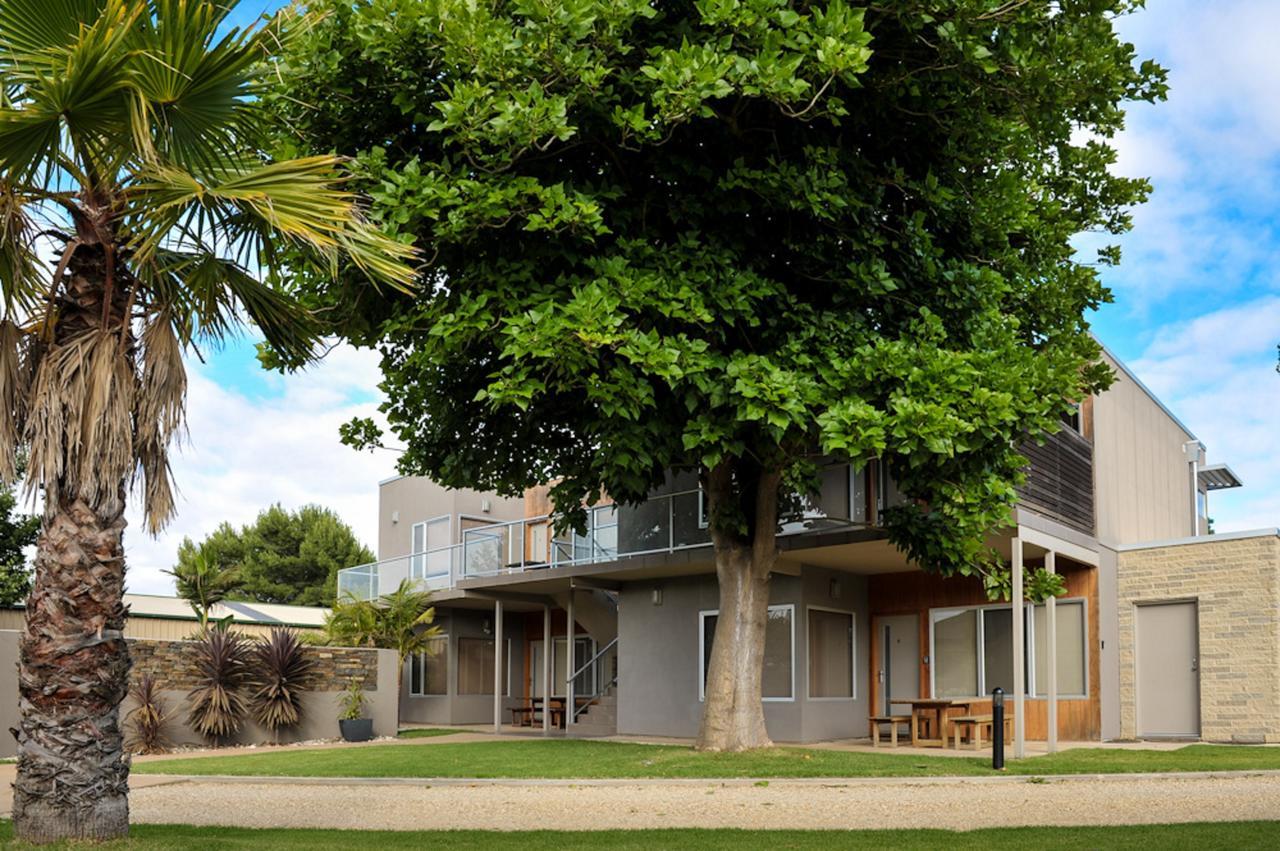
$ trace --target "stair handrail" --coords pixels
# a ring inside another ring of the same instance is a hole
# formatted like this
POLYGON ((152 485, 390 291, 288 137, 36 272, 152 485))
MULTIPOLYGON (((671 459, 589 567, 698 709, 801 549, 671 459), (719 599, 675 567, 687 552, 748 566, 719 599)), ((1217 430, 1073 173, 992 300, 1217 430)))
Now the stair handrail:
POLYGON ((600 658, 618 643, 618 637, 615 638, 598 651, 589 661, 585 663, 577 670, 570 674, 566 681, 566 686, 584 672, 600 658))

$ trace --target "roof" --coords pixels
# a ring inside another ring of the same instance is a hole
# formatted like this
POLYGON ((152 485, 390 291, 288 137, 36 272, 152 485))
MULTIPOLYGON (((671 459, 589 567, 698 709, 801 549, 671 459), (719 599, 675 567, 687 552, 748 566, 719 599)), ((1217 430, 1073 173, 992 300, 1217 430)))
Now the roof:
MULTIPOLYGON (((328 608, 263 603, 252 601, 227 601, 215 605, 210 612, 211 619, 222 619, 231 614, 234 623, 290 626, 310 628, 323 627, 328 608)), ((196 615, 187 601, 177 597, 126 593, 124 597, 125 604, 129 606, 131 617, 196 621, 196 615)))
POLYGON ((1216 464, 1201 467, 1198 472, 1199 483, 1208 491, 1213 491, 1241 487, 1243 483, 1227 464, 1216 464))

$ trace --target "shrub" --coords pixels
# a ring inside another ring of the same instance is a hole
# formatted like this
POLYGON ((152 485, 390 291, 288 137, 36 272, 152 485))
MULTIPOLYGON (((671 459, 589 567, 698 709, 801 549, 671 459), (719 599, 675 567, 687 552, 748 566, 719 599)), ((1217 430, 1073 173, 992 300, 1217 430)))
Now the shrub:
POLYGON ((287 628, 276 628, 254 648, 254 660, 257 676, 256 686, 251 698, 251 704, 256 718, 261 725, 273 733, 296 726, 302 722, 301 695, 312 688, 314 680, 315 662, 305 651, 297 633, 287 628))
POLYGON ((126 749, 131 753, 142 754, 164 753, 169 749, 170 743, 163 728, 168 717, 167 709, 160 693, 160 688, 150 674, 142 674, 129 691, 136 704, 126 717, 126 722, 131 729, 125 742, 126 749))
POLYGON ((341 702, 340 720, 357 720, 364 717, 364 706, 365 702, 363 688, 360 681, 353 679, 343 694, 341 702))
POLYGON ((188 723, 199 734, 209 739, 222 740, 234 735, 240 728, 247 709, 241 690, 253 682, 252 662, 253 646, 242 634, 215 628, 203 632, 195 646, 196 661, 199 683, 188 695, 189 710, 188 723))

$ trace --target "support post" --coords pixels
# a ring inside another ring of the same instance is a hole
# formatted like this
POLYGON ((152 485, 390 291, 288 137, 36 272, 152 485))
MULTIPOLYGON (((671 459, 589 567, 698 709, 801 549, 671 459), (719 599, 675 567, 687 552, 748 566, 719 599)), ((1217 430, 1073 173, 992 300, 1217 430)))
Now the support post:
POLYGON ((1011 541, 1012 601, 1013 642, 1014 730, 1014 741, 1013 758, 1018 759, 1025 757, 1025 625, 1023 601, 1023 543, 1020 537, 1014 536, 1011 541))
POLYGON ((565 730, 567 736, 575 722, 575 702, 574 673, 576 669, 576 636, 574 606, 574 598, 575 592, 571 581, 568 593, 566 637, 567 678, 566 687, 565 730))
MULTIPOLYGON (((1056 600, 1051 595, 1046 602, 1046 628, 1047 638, 1045 679, 1047 679, 1047 751, 1054 754, 1057 750, 1058 736, 1058 706, 1057 659, 1056 600)), ((1051 549, 1045 555, 1045 570, 1051 574, 1056 573, 1056 554, 1051 549)))
POLYGON ((494 666, 494 730, 496 734, 501 732, 501 725, 503 694, 503 633, 503 608, 501 600, 495 600, 494 607, 494 651, 495 655, 494 666))
POLYGON ((551 665, 554 652, 551 633, 551 613, 550 606, 544 604, 543 635, 543 653, 541 679, 542 687, 542 713, 544 734, 550 730, 550 699, 552 691, 551 686, 551 665))

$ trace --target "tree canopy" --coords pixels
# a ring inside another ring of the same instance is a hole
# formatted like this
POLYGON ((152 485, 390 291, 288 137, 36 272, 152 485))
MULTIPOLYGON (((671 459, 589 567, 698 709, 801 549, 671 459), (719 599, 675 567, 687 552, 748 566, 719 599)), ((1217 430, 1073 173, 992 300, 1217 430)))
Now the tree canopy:
MULTIPOLYGON (((860 8, 845 2, 585 0, 487 3, 317 0, 327 17, 288 51, 271 105, 280 119, 286 153, 309 148, 347 154, 374 200, 371 215, 397 236, 416 239, 428 259, 426 284, 414 297, 317 282, 308 297, 344 321, 348 338, 381 350, 389 424, 405 448, 401 471, 508 493, 553 479, 556 505, 569 509, 606 491, 621 502, 642 500, 670 469, 719 473, 724 498, 713 511, 713 527, 745 543, 760 524, 772 535, 777 516, 757 513, 760 481, 811 490, 815 457, 883 461, 909 499, 887 515, 891 538, 927 570, 982 575, 993 595, 1007 589, 1008 571, 983 543, 985 533, 1007 521, 1025 462, 1015 446, 1051 433, 1072 404, 1110 381, 1085 316, 1109 298, 1095 266, 1119 261, 1117 248, 1078 258, 1070 239, 1083 231, 1123 232, 1149 184, 1110 173, 1125 101, 1162 99, 1166 74, 1117 37, 1113 20, 1142 4, 1133 0, 909 0, 860 8)), ((1042 574, 1031 593, 1053 588, 1042 574)), ((347 431, 369 438, 366 422, 347 431)))
POLYGON ((31 584, 31 571, 25 550, 34 545, 38 536, 40 524, 39 517, 17 513, 18 500, 13 488, 0 488, 0 607, 13 606, 23 602, 30 590, 31 584))
POLYGON ((226 591, 226 598, 311 606, 331 606, 335 600, 337 571, 345 568, 374 561, 374 554, 358 540, 351 528, 331 510, 317 505, 307 505, 290 512, 277 504, 262 511, 254 522, 237 529, 223 522, 198 545, 188 538, 179 546, 177 571, 191 570, 202 557, 219 568, 235 569, 237 582, 226 591))

